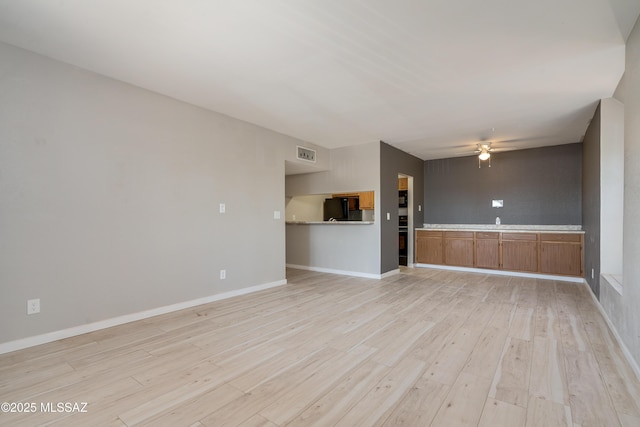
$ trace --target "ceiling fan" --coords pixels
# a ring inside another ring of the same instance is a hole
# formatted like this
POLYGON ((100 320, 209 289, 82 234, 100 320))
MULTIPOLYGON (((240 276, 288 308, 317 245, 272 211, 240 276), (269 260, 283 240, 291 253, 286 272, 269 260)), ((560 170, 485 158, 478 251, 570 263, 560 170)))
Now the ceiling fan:
POLYGON ((479 169, 481 166, 481 161, 489 161, 488 167, 491 167, 491 154, 495 149, 491 147, 492 142, 477 143, 477 148, 474 152, 478 155, 478 159, 479 169))

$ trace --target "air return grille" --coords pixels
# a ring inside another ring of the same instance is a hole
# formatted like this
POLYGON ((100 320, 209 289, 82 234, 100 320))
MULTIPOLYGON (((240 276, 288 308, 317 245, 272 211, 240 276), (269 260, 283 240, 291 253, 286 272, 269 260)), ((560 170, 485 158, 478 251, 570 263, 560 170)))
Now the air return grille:
POLYGON ((316 151, 311 149, 300 146, 297 146, 297 159, 315 163, 316 161, 316 151))

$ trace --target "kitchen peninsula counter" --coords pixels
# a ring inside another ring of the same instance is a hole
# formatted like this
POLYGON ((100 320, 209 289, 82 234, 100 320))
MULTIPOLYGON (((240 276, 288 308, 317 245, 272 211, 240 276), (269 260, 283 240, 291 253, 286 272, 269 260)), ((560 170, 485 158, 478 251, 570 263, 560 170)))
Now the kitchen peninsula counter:
POLYGON ((375 224, 375 221, 286 221, 286 225, 368 225, 375 224))
POLYGON ((492 224, 424 224, 423 228, 416 228, 416 230, 452 231, 473 231, 520 232, 546 232, 577 233, 585 234, 580 225, 522 225, 502 224, 498 225, 492 224))
POLYGON ((415 261, 418 266, 448 266, 480 269, 503 270, 517 272, 563 276, 582 277, 584 273, 583 248, 584 232, 579 225, 528 225, 462 224, 424 224, 424 228, 416 228, 415 233, 415 261))

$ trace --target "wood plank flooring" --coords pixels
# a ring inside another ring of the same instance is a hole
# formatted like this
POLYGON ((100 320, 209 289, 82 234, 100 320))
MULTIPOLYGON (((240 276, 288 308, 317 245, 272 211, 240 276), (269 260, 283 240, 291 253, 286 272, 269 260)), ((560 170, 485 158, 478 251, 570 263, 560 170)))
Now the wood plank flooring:
POLYGON ((0 356, 0 402, 35 403, 35 413, 0 413, 0 425, 135 426, 428 426, 537 427, 640 426, 640 385, 584 285, 536 279, 406 268, 399 274, 379 281, 289 269, 287 285, 43 345, 0 356), (57 402, 87 402, 86 413, 43 411, 49 402, 55 409, 57 402))

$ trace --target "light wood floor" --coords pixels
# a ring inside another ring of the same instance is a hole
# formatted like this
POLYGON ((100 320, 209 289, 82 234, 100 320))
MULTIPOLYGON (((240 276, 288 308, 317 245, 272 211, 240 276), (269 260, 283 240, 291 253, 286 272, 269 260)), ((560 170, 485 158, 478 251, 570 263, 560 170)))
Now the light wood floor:
POLYGON ((38 406, 37 414, 0 414, 1 425, 128 426, 134 425, 201 426, 485 426, 534 427, 640 426, 640 386, 583 284, 423 269, 403 269, 403 273, 380 281, 293 270, 288 270, 288 285, 149 319, 0 356, 0 402, 35 402, 38 406), (39 405, 49 402, 87 402, 86 413, 42 413, 39 405))

